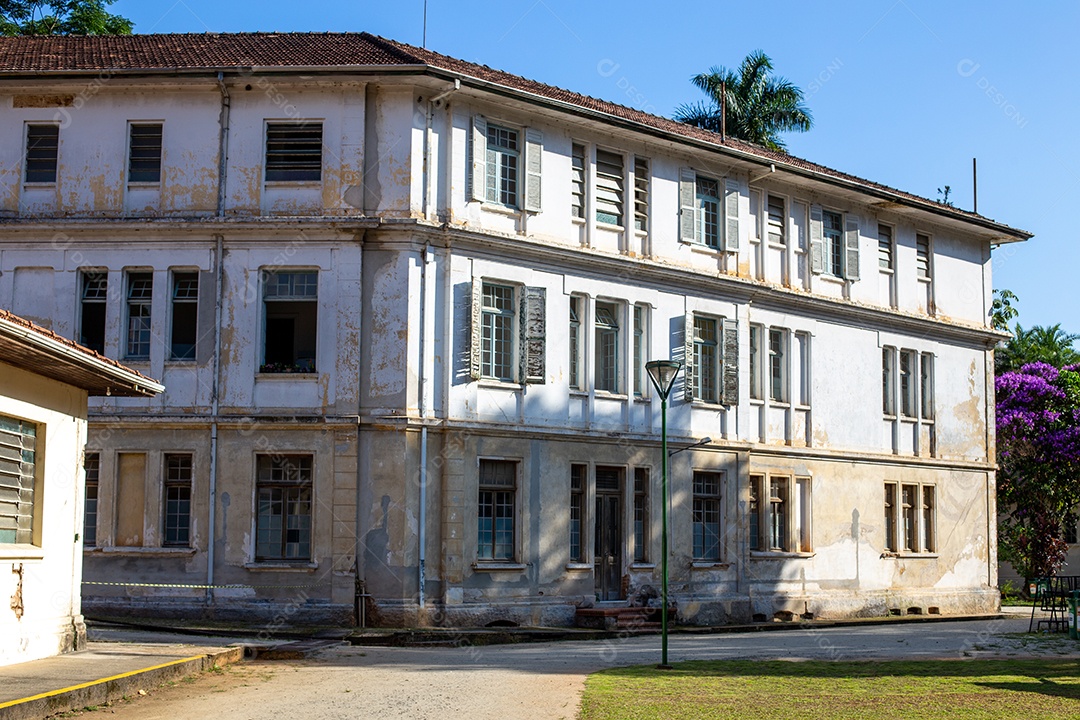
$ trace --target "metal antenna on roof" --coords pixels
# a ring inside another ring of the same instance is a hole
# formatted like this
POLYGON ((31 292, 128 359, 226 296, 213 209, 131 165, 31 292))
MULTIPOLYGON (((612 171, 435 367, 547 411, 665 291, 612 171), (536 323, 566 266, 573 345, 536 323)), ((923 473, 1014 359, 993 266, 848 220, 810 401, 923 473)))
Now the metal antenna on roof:
POLYGON ((423 19, 423 27, 422 44, 422 48, 426 49, 426 38, 427 16, 427 0, 424 0, 423 19))
POLYGON ((726 83, 722 81, 721 84, 721 141, 722 143, 726 141, 726 83))
POLYGON ((973 212, 977 214, 977 159, 973 158, 972 162, 973 182, 973 212))

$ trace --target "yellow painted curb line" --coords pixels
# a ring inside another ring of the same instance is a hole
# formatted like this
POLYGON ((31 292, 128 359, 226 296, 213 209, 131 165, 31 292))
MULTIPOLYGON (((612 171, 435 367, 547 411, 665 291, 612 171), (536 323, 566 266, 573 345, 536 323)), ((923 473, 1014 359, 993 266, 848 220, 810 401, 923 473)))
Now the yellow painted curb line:
POLYGON ((158 669, 164 668, 209 657, 205 654, 175 660, 157 665, 127 672, 101 679, 88 682, 20 699, 0 703, 0 710, 20 704, 86 688, 158 669))

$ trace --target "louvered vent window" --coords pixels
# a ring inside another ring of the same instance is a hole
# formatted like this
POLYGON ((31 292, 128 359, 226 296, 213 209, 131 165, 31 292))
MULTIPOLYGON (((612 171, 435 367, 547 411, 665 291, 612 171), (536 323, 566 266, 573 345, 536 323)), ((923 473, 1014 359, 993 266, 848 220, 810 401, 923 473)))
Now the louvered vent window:
POLYGON ((33 542, 33 530, 35 491, 36 440, 37 428, 35 424, 5 416, 0 416, 0 544, 29 544, 33 542))
POLYGON ((44 125, 28 125, 26 138, 25 179, 26 183, 55 183, 57 178, 59 131, 59 125, 46 124, 44 125))
POLYGON ((161 176, 162 142, 162 123, 154 124, 131 124, 130 129, 129 168, 128 178, 129 182, 137 182, 156 183, 160 182, 161 176))
POLYGON ((323 124, 310 122, 305 124, 287 123, 268 123, 266 133, 266 181, 281 181, 292 182, 321 180, 323 124))

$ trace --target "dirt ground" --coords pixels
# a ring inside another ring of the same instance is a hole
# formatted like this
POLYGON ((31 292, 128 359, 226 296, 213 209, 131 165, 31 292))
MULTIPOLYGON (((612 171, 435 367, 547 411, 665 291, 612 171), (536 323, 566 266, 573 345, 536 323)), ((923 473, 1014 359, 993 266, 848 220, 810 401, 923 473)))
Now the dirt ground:
MULTIPOLYGON (((592 642, 547 643, 457 648, 392 648, 332 647, 302 661, 251 661, 163 687, 147 688, 148 693, 83 715, 91 720, 99 715, 135 720, 177 720, 201 717, 246 718, 369 718, 502 720, 576 718, 586 674, 608 667, 651 663, 659 661, 659 636, 649 636, 592 642)), ((740 634, 672 635, 670 660, 709 659, 767 659, 828 660, 1080 656, 1080 643, 1061 636, 1026 636, 1027 618, 1000 620, 843 628, 807 628, 740 634)))

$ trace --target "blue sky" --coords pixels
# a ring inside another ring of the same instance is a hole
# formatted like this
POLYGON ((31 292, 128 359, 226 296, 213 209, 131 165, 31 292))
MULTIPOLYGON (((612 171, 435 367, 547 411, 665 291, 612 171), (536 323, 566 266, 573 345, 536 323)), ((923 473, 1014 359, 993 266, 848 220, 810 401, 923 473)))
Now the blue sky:
MULTIPOLYGON (((1080 65, 1080 3, 1063 1, 1032 3, 865 0, 861 2, 595 2, 540 0, 492 2, 428 0, 428 48, 662 115, 700 97, 688 78, 715 65, 736 66, 749 51, 760 48, 772 57, 777 72, 802 87, 816 123, 812 132, 786 136, 791 154, 933 199, 946 183, 956 206, 972 209, 972 157, 978 157, 979 211, 988 217, 1035 233, 1034 240, 994 251, 994 285, 1017 293, 1023 326, 1061 324, 1066 331, 1080 332, 1080 309, 1073 286, 1080 259, 1073 200, 1080 191, 1080 92, 1073 76, 1080 65)), ((135 21, 135 32, 366 31, 414 44, 422 43, 423 0, 400 0, 392 3, 336 0, 302 3, 291 0, 119 0, 111 9, 135 21)))

